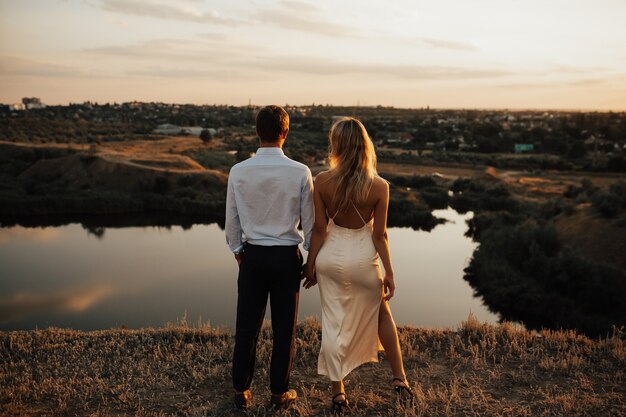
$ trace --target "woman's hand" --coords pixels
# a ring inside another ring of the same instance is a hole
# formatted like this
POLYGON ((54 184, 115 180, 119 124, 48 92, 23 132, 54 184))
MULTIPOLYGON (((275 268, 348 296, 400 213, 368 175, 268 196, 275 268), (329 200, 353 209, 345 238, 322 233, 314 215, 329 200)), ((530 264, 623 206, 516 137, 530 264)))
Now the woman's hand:
POLYGON ((383 281, 385 295, 384 297, 385 301, 389 301, 393 296, 395 291, 395 285, 394 276, 389 274, 385 274, 383 281))
POLYGON ((317 280, 315 275, 314 266, 313 266, 308 263, 304 265, 303 270, 303 277, 304 279, 303 286, 305 289, 309 289, 317 284, 317 280))

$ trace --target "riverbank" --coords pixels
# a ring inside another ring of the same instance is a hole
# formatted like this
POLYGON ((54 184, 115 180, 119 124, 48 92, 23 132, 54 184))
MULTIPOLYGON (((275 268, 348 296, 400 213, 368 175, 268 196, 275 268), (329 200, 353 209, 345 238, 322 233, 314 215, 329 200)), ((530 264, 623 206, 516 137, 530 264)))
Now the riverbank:
MULTIPOLYGON (((507 324, 496 326, 481 324, 471 317, 456 329, 436 329, 400 328, 400 336, 408 377, 412 383, 417 397, 414 406, 405 407, 395 402, 390 387, 389 371, 384 359, 378 364, 365 364, 350 374, 346 381, 347 391, 353 405, 351 415, 465 416, 504 415, 508 416, 575 415, 621 416, 626 414, 626 391, 623 382, 626 365, 626 350, 622 333, 598 341, 570 332, 530 332, 507 324)), ((230 366, 233 338, 229 331, 203 326, 191 327, 183 322, 156 329, 116 329, 88 332, 54 328, 42 330, 0 333, 0 414, 9 416, 28 415, 217 415, 221 416, 242 415, 231 407, 230 366)), ((295 407, 281 415, 311 416, 328 414, 330 394, 326 380, 315 372, 320 340, 320 326, 316 320, 306 320, 298 325, 296 357, 291 382, 301 397, 295 407)), ((265 407, 269 397, 267 386, 269 355, 271 351, 271 330, 264 328, 258 346, 254 409, 247 415, 260 416, 273 414, 265 407)))

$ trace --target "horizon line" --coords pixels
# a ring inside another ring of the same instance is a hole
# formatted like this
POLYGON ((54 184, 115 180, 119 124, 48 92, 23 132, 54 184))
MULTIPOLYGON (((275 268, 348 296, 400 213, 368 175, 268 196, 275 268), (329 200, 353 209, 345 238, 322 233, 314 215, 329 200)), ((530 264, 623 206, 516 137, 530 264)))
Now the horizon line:
MULTIPOLYGON (((599 108, 595 109, 573 108, 541 107, 436 107, 432 107, 428 105, 417 107, 400 107, 392 105, 374 104, 363 105, 359 104, 354 105, 336 104, 327 103, 323 104, 310 103, 308 104, 296 104, 284 103, 283 107, 311 107, 315 106, 355 108, 368 108, 368 109, 380 107, 401 110, 417 110, 462 111, 513 111, 517 112, 526 111, 565 112, 585 112, 614 113, 626 113, 626 107, 621 109, 613 108, 599 108)), ((66 107, 77 104, 81 105, 88 102, 99 105, 115 105, 131 103, 152 104, 164 104, 196 106, 255 107, 263 107, 263 106, 276 103, 263 104, 263 105, 251 103, 245 104, 203 103, 152 101, 131 100, 131 101, 112 102, 108 101, 104 102, 85 100, 82 102, 75 102, 69 101, 65 104, 49 104, 42 102, 42 104, 51 107, 66 107)), ((0 103, 0 105, 9 106, 18 103, 0 103)))

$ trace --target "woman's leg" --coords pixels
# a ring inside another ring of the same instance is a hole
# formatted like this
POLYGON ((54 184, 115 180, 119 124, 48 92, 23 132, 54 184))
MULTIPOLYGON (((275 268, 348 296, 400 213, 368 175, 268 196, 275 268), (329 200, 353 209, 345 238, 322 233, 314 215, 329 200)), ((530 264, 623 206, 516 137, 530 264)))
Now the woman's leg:
POLYGON ((345 393, 345 389, 343 383, 343 381, 331 381, 331 386, 333 398, 340 393, 345 393))
POLYGON ((379 323, 378 332, 380 340, 385 350, 385 354, 390 364, 394 379, 395 378, 400 378, 404 381, 406 380, 400 346, 397 333, 397 329, 388 304, 385 300, 382 300, 379 312, 379 323))

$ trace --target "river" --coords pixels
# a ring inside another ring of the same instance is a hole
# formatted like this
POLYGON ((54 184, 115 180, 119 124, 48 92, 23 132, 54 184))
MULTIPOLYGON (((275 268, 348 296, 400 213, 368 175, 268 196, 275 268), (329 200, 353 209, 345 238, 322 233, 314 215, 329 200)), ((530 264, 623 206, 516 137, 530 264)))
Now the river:
MULTIPOLYGON (((17 226, 0 229, 0 330, 44 328, 50 326, 89 330, 124 326, 129 328, 158 327, 184 318, 192 324, 209 322, 213 326, 233 327, 236 308, 236 262, 226 247, 223 231, 215 224, 194 226, 184 229, 180 226, 164 227, 123 227, 89 230, 76 223, 63 226, 30 228, 17 226)), ((461 215, 450 209, 433 211, 434 215, 449 220, 428 232, 404 228, 389 228, 389 237, 397 284, 396 296, 390 301, 396 324, 423 327, 455 327, 472 312, 480 321, 497 322, 498 316, 488 311, 463 278, 463 271, 477 244, 463 235, 467 228, 465 221, 472 214, 461 215)), ((301 290, 299 319, 320 314, 318 289, 301 290)))

